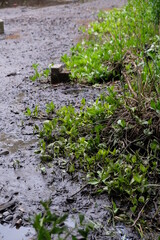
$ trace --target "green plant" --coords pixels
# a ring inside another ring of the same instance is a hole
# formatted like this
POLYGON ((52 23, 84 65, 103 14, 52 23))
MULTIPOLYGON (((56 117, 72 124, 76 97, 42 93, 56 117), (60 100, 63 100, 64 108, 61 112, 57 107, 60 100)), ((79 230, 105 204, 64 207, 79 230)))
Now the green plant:
POLYGON ((87 240, 90 232, 91 231, 93 230, 93 224, 91 223, 86 223, 85 220, 84 215, 79 214, 79 223, 75 223, 75 227, 71 228, 67 228, 66 221, 68 217, 68 215, 66 214, 59 216, 54 213, 52 213, 49 207, 50 202, 41 202, 42 206, 43 206, 45 211, 42 215, 42 213, 37 214, 34 218, 33 223, 33 227, 35 228, 37 235, 37 239, 40 240, 50 240, 54 238, 54 239, 61 240, 68 240, 66 239, 78 240, 80 236, 81 237, 83 237, 81 239, 87 240))
POLYGON ((32 66, 34 70, 34 75, 31 77, 29 78, 33 81, 34 81, 40 78, 41 76, 41 75, 38 70, 38 68, 39 64, 33 64, 32 66))
POLYGON ((99 192, 106 191, 112 196, 115 192, 117 196, 123 197, 124 201, 129 201, 128 207, 131 211, 129 218, 134 218, 139 210, 140 205, 145 203, 153 195, 156 188, 152 187, 157 182, 158 172, 157 166, 160 153, 159 142, 159 135, 154 124, 158 116, 157 109, 157 105, 151 102, 152 108, 155 114, 147 120, 145 114, 142 117, 141 113, 136 112, 135 108, 130 106, 126 105, 126 97, 118 96, 116 92, 108 88, 110 93, 107 97, 102 95, 92 106, 86 106, 84 99, 78 113, 72 106, 60 108, 58 111, 55 111, 55 119, 45 121, 42 130, 39 131, 40 141, 40 153, 43 160, 51 160, 60 156, 68 159, 68 172, 73 173, 81 168, 86 174, 89 184, 97 186, 99 192))
POLYGON ((34 71, 34 75, 30 77, 30 80, 34 81, 33 82, 39 79, 43 78, 48 79, 48 78, 50 74, 51 68, 53 65, 54 64, 50 64, 48 68, 44 70, 40 70, 39 68, 39 64, 33 64, 32 66, 34 71))
POLYGON ((46 112, 47 114, 54 113, 55 107, 54 103, 52 102, 48 103, 46 105, 46 112))
POLYGON ((28 106, 24 114, 29 117, 33 117, 37 118, 39 113, 39 108, 37 104, 32 112, 31 110, 28 106))
POLYGON ((125 221, 130 224, 138 230, 141 236, 143 236, 143 231, 152 231, 152 226, 158 229, 157 223, 159 207, 159 175, 160 139, 159 127, 160 115, 160 86, 159 82, 160 76, 160 39, 156 28, 158 23, 154 20, 153 6, 149 0, 137 1, 131 0, 127 6, 120 10, 114 10, 109 13, 100 12, 98 22, 92 23, 88 31, 89 39, 78 44, 73 48, 71 58, 66 55, 62 58, 69 69, 70 67, 73 80, 83 81, 91 84, 111 80, 120 80, 114 87, 108 87, 106 94, 102 95, 92 104, 87 104, 84 98, 78 111, 71 105, 62 107, 58 110, 52 102, 47 107, 47 113, 50 114, 50 120, 46 120, 41 128, 37 127, 40 140, 38 153, 40 153, 42 161, 50 161, 61 157, 65 158, 67 171, 72 174, 77 171, 83 172, 86 176, 86 181, 95 187, 95 191, 100 192, 107 192, 112 200, 114 218, 125 221), (147 213, 152 208, 154 215, 149 217, 147 213))
POLYGON ((151 6, 152 6, 153 18, 155 22, 156 25, 159 25, 160 23, 160 0, 150 0, 151 6))
POLYGON ((110 81, 116 79, 122 79, 123 75, 122 73, 126 64, 126 57, 129 53, 131 61, 132 56, 140 58, 145 45, 150 46, 150 41, 157 32, 154 27, 152 6, 149 0, 132 0, 123 8, 119 10, 113 10, 109 12, 100 12, 98 21, 91 24, 87 31, 88 35, 88 40, 84 40, 71 49, 71 56, 63 55, 62 60, 71 72, 71 76, 73 80, 77 80, 80 82, 86 82, 92 84, 110 81))

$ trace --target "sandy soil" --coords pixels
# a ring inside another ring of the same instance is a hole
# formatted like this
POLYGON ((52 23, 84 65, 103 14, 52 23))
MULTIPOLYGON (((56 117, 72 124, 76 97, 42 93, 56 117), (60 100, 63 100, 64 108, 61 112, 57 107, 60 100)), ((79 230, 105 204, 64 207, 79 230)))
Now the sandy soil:
POLYGON ((38 82, 32 83, 29 79, 33 72, 32 67, 32 63, 39 63, 43 70, 52 62, 56 63, 60 62, 60 58, 64 53, 68 53, 71 46, 76 43, 80 36, 78 29, 81 24, 85 25, 95 18, 99 10, 107 9, 115 7, 119 7, 126 3, 126 0, 96 0, 96 1, 85 3, 73 3, 64 5, 39 8, 27 7, 8 8, 0 9, 0 18, 4 20, 5 28, 5 34, 0 36, 0 99, 0 204, 12 199, 16 203, 10 208, 0 212, 0 224, 10 223, 13 227, 18 219, 22 219, 22 226, 28 225, 28 217, 41 210, 40 200, 52 199, 52 208, 56 213, 69 212, 70 216, 76 217, 78 212, 85 213, 88 218, 101 224, 101 229, 97 234, 94 239, 123 239, 124 235, 128 239, 137 239, 130 228, 128 229, 121 225, 115 227, 107 223, 111 216, 111 212, 106 209, 110 206, 110 201, 106 195, 100 196, 92 196, 90 188, 85 189, 79 193, 70 201, 68 199, 83 186, 78 173, 73 178, 66 173, 59 162, 55 160, 51 166, 46 168, 46 175, 41 174, 41 166, 40 158, 33 153, 37 148, 37 140, 33 133, 33 128, 35 121, 26 118, 23 113, 28 106, 32 109, 37 103, 43 110, 46 103, 52 101, 59 106, 70 103, 78 105, 83 97, 88 101, 92 101, 100 94, 99 90, 87 87, 82 87, 65 84, 55 87, 48 82, 42 83, 38 82))

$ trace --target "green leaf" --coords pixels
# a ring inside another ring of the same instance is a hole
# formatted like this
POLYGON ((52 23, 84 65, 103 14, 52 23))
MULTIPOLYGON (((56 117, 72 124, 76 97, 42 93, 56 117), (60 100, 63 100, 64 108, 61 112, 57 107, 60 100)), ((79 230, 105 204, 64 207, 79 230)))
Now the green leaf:
POLYGON ((42 161, 52 161, 53 159, 50 155, 44 154, 46 155, 42 155, 41 158, 42 161))
POLYGON ((74 237, 72 234, 72 240, 78 240, 75 235, 74 237))
POLYGON ((145 201, 144 196, 140 196, 138 200, 139 202, 144 203, 145 201))
POLYGON ((137 158, 134 154, 132 157, 132 163, 136 163, 137 159, 137 158))
POLYGON ((101 181, 95 178, 92 179, 91 179, 87 182, 92 185, 96 185, 101 181))
POLYGON ((84 237, 86 239, 88 235, 88 231, 82 230, 84 229, 79 229, 78 231, 82 237, 84 237))
POLYGON ((150 145, 151 149, 154 150, 160 149, 160 144, 155 140, 153 140, 150 145))
POLYGON ((64 227, 62 227, 54 226, 50 232, 52 233, 50 234, 62 234, 66 229, 65 225, 64 227))
POLYGON ((46 104, 46 112, 47 114, 54 113, 55 109, 55 106, 53 102, 49 102, 51 103, 46 104))
POLYGON ((85 217, 84 216, 83 214, 79 214, 80 225, 82 225, 83 222, 85 217))
POLYGON ((122 119, 121 121, 121 119, 117 121, 117 124, 121 126, 123 128, 127 127, 126 126, 126 124, 125 120, 122 119))
POLYGON ((114 214, 118 214, 117 213, 119 209, 120 208, 117 208, 116 204, 113 200, 112 202, 113 210, 114 214))
POLYGON ((133 176, 134 181, 138 183, 141 183, 142 181, 142 176, 137 173, 136 172, 133 176))
POLYGON ((140 169, 143 173, 147 172, 147 169, 144 165, 140 164, 140 169))
POLYGON ((24 112, 25 115, 30 117, 32 113, 29 107, 27 107, 25 114, 24 112))
POLYGON ((58 218, 57 223, 60 224, 64 223, 68 217, 68 214, 64 214, 63 216, 58 218))
POLYGON ((135 213, 135 212, 137 208, 137 206, 135 204, 134 206, 130 208, 133 213, 135 213))
POLYGON ((38 236, 38 240, 51 240, 51 237, 49 232, 46 228, 42 227, 39 229, 38 236))
POLYGON ((69 168, 69 172, 71 173, 75 172, 75 165, 73 164, 71 164, 69 168))
POLYGON ((82 104, 83 106, 87 103, 86 102, 85 98, 82 98, 81 102, 81 106, 82 104))

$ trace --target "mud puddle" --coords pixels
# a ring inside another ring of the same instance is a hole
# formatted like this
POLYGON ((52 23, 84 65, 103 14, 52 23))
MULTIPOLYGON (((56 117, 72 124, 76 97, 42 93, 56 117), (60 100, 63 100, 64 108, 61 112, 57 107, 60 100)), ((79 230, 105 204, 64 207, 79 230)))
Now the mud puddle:
POLYGON ((30 240, 34 239, 31 237, 35 234, 34 230, 28 227, 22 227, 18 229, 14 228, 12 228, 12 227, 8 225, 4 226, 0 224, 0 239, 3 240, 30 240))
POLYGON ((14 135, 12 136, 8 134, 2 133, 0 133, 0 156, 10 154, 16 153, 19 149, 20 150, 24 149, 32 145, 38 141, 35 139, 33 139, 28 141, 24 141, 18 138, 16 140, 16 137, 14 135), (4 150, 5 148, 5 152, 4 150))
POLYGON ((24 0, 12 0, 4 1, 6 0, 1 0, 0 3, 0 8, 11 7, 23 6, 34 7, 40 7, 53 6, 66 4, 73 3, 81 3, 90 2, 94 0, 26 0, 28 1, 24 0))

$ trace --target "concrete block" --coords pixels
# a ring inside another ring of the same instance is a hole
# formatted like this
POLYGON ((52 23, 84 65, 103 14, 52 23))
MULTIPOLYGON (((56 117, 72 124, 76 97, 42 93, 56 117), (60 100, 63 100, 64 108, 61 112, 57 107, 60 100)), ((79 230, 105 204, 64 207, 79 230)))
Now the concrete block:
POLYGON ((0 34, 3 34, 4 32, 4 23, 2 19, 0 19, 0 34))
POLYGON ((54 64, 51 69, 51 72, 52 70, 54 74, 58 74, 62 71, 63 67, 63 65, 61 64, 54 64))
POLYGON ((51 69, 51 83, 53 84, 64 83, 69 81, 70 80, 69 76, 70 72, 65 69, 64 69, 62 64, 55 64, 51 69))

